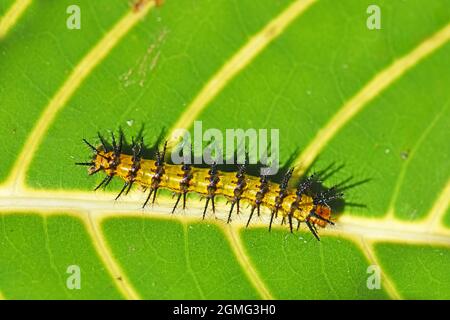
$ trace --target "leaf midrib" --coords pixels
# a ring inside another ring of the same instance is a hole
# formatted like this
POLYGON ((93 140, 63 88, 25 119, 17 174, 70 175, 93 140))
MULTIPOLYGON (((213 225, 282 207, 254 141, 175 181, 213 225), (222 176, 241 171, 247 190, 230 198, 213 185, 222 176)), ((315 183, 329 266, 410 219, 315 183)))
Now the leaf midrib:
MULTIPOLYGON (((198 221, 202 214, 203 204, 197 200, 189 200, 189 216, 177 214, 170 215, 173 204, 171 199, 167 197, 159 197, 157 206, 150 209, 142 210, 142 193, 134 192, 124 199, 115 202, 113 193, 38 191, 29 190, 19 195, 5 195, 0 192, 0 207, 3 208, 0 215, 15 212, 36 212, 46 215, 70 211, 78 213, 89 212, 96 217, 145 217, 176 220, 182 222, 198 221)), ((433 228, 428 218, 414 222, 403 221, 395 218, 365 218, 347 215, 343 215, 335 228, 328 228, 321 230, 322 235, 333 236, 341 236, 353 240, 362 236, 367 239, 400 242, 411 242, 421 244, 450 245, 450 230, 442 223, 439 228, 433 228)), ((223 206, 219 203, 215 220, 210 219, 209 223, 214 223, 220 226, 224 226, 228 213, 223 206)), ((269 215, 263 214, 259 222, 253 223, 252 227, 266 227, 270 219, 269 215)), ((245 220, 233 221, 231 225, 239 229, 245 227, 245 220)))

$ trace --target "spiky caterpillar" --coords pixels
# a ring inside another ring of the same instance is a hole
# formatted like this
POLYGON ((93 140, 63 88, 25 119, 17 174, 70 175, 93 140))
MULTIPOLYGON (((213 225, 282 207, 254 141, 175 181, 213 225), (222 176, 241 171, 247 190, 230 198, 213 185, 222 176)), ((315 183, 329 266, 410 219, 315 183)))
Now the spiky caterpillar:
POLYGON ((106 187, 115 176, 122 178, 125 182, 116 200, 124 193, 127 194, 135 183, 150 191, 143 207, 145 207, 151 198, 154 203, 158 189, 168 189, 178 195, 172 214, 183 197, 183 210, 186 206, 186 197, 188 193, 196 193, 207 199, 203 214, 204 219, 210 202, 215 213, 215 196, 224 196, 231 204, 227 222, 230 223, 234 207, 239 215, 241 201, 251 204, 251 211, 247 222, 248 226, 255 211, 260 215, 260 206, 269 208, 271 213, 269 232, 274 218, 282 217, 282 224, 287 220, 291 233, 293 229, 293 221, 297 220, 297 230, 301 222, 305 223, 316 238, 320 241, 316 226, 324 227, 328 224, 334 224, 331 220, 331 209, 328 204, 331 200, 343 197, 334 188, 315 194, 310 190, 315 177, 311 176, 301 182, 296 189, 287 187, 292 174, 292 169, 287 172, 280 184, 268 181, 267 176, 254 177, 245 173, 245 165, 239 165, 237 172, 220 172, 214 163, 210 168, 198 168, 185 164, 169 164, 164 161, 166 146, 165 144, 163 152, 157 152, 155 160, 142 159, 143 142, 132 144, 132 155, 122 153, 123 137, 121 133, 118 145, 112 133, 112 149, 108 148, 106 143, 99 133, 101 146, 95 147, 83 138, 83 140, 94 152, 92 162, 75 164, 89 166, 88 173, 92 175, 101 171, 105 172, 106 176, 96 188, 106 187))

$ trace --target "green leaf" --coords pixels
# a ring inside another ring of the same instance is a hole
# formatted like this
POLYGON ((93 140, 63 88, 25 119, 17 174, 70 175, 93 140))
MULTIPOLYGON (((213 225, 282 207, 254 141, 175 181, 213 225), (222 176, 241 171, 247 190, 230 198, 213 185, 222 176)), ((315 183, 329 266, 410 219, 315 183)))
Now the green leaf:
POLYGON ((67 29, 67 8, 73 1, 7 1, 0 4, 0 154, 0 297, 8 299, 32 298, 103 299, 131 298, 156 299, 450 299, 450 279, 447 271, 450 257, 450 146, 448 142, 448 124, 450 117, 450 13, 448 0, 377 1, 381 14, 381 29, 370 30, 366 25, 372 1, 252 0, 169 0, 157 7, 151 0, 135 11, 126 1, 76 1, 81 11, 81 29, 67 29), (294 162, 297 176, 305 171, 335 171, 323 182, 328 186, 341 183, 352 188, 345 189, 345 206, 336 219, 336 226, 320 230, 320 243, 305 229, 291 235, 284 225, 267 232, 267 213, 246 230, 247 212, 234 218, 230 225, 226 224, 228 204, 220 200, 217 216, 201 220, 202 204, 195 196, 188 200, 188 210, 170 214, 174 199, 162 192, 151 209, 141 210, 146 195, 137 189, 115 203, 114 198, 122 183, 117 179, 108 191, 90 191, 103 177, 89 177, 84 169, 73 165, 90 157, 82 138, 97 143, 96 133, 123 128, 128 139, 142 131, 146 144, 151 145, 177 127, 192 128, 194 120, 201 120, 204 128, 280 129, 280 163, 294 162), (71 287, 72 266, 80 267, 80 289, 71 287), (375 285, 378 273, 382 283, 375 285))

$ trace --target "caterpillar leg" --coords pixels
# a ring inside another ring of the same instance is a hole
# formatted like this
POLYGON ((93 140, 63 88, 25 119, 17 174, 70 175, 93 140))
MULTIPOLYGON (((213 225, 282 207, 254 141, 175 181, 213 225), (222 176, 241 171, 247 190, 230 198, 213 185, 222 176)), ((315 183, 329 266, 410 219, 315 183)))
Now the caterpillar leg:
POLYGON ((173 214, 174 213, 183 193, 179 193, 176 201, 171 213, 173 214))
POLYGON ((155 188, 151 187, 150 190, 148 197, 147 196, 146 200, 143 205, 142 208, 146 208, 145 207, 149 201, 153 193, 153 201, 152 201, 154 204, 156 192, 158 188, 155 188))
POLYGON ((111 176, 107 175, 109 176, 106 176, 94 190, 94 191, 98 190, 103 184, 103 188, 106 188, 107 186, 111 181, 113 177, 111 174, 111 176))
POLYGON ((271 228, 273 221, 274 216, 276 216, 278 211, 279 210, 273 210, 271 214, 271 216, 269 226, 269 233, 271 230, 271 228))
POLYGON ((292 218, 292 214, 288 214, 288 220, 289 224, 290 232, 293 233, 293 225, 292 218))
POLYGON ((117 199, 122 195, 125 190, 126 190, 125 194, 129 194, 128 193, 130 190, 133 183, 133 181, 129 181, 125 182, 123 187, 115 199, 115 200, 119 200, 117 199))
POLYGON ((231 206, 228 217, 227 222, 228 223, 232 222, 231 221, 231 218, 232 212, 236 202, 232 202, 231 205, 231 206))
POLYGON ((206 202, 203 213, 203 219, 205 218, 208 206, 210 201, 211 201, 212 206, 212 210, 215 215, 215 194, 212 195, 210 195, 206 196, 206 202))
POLYGON ((313 224, 311 224, 311 222, 307 220, 305 220, 305 222, 311 232, 315 237, 318 241, 320 241, 320 237, 318 235, 317 230, 313 224))
POLYGON ((252 206, 251 212, 249 218, 247 222, 246 227, 248 227, 251 220, 254 212, 257 207, 258 206, 252 206))

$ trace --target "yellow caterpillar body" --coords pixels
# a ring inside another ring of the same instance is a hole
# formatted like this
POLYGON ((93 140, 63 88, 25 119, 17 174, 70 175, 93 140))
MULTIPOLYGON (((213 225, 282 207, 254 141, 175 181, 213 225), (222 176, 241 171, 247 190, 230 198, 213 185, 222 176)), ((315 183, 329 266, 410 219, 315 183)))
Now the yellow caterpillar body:
POLYGON ((223 172, 216 169, 214 164, 211 168, 198 168, 183 164, 168 164, 164 162, 165 149, 162 155, 159 151, 155 160, 141 158, 142 144, 133 146, 133 155, 122 154, 122 135, 118 146, 113 136, 112 151, 108 150, 105 141, 100 137, 103 147, 96 148, 84 140, 95 153, 92 162, 76 164, 90 166, 89 173, 94 174, 101 171, 106 172, 106 177, 97 187, 105 186, 116 176, 124 180, 125 184, 116 199, 124 192, 127 194, 133 184, 138 184, 145 190, 150 190, 145 206, 152 196, 154 202, 158 189, 167 189, 179 195, 172 213, 176 208, 182 196, 184 209, 185 207, 187 193, 196 193, 206 198, 206 203, 203 218, 204 218, 210 201, 215 212, 214 200, 215 196, 224 196, 231 204, 228 220, 230 223, 233 210, 236 204, 238 214, 240 202, 245 202, 251 205, 251 211, 247 226, 248 226, 255 210, 259 216, 261 206, 269 209, 271 213, 269 231, 274 218, 281 217, 283 222, 287 221, 292 232, 294 219, 299 225, 303 221, 318 240, 319 239, 316 226, 324 227, 328 224, 334 224, 331 220, 331 210, 327 202, 342 196, 331 189, 327 192, 316 195, 310 195, 309 189, 311 182, 310 177, 301 183, 297 189, 289 188, 287 183, 292 173, 292 169, 287 173, 281 184, 268 181, 266 176, 257 177, 245 174, 244 166, 239 167, 238 172, 223 172))

